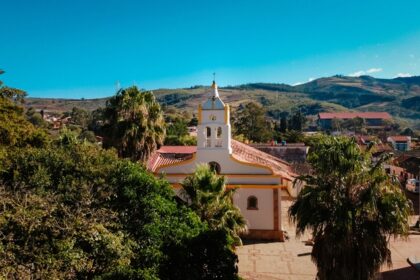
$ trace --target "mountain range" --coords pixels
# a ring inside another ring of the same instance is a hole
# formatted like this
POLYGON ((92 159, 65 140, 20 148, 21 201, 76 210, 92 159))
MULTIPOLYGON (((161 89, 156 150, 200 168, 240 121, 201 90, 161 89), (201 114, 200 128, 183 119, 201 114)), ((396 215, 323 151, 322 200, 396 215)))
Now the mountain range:
MULTIPOLYGON (((285 84, 271 83, 252 83, 235 86, 230 86, 219 88, 219 92, 223 100, 228 103, 234 108, 250 101, 258 102, 265 107, 269 116, 276 119, 282 115, 289 113, 293 110, 299 110, 308 115, 315 115, 320 112, 361 111, 383 111, 388 112, 401 124, 420 130, 420 76, 402 77, 391 79, 382 79, 369 76, 352 77, 337 75, 318 79, 302 84, 293 86, 285 84)), ((189 88, 175 89, 158 89, 153 91, 161 104, 166 108, 175 108, 179 110, 196 111, 197 105, 204 99, 209 86, 193 86, 189 88)), ((44 110, 61 112, 70 111, 73 107, 77 107, 92 110, 105 105, 107 98, 95 99, 62 99, 40 98, 27 98, 26 106, 44 110)))

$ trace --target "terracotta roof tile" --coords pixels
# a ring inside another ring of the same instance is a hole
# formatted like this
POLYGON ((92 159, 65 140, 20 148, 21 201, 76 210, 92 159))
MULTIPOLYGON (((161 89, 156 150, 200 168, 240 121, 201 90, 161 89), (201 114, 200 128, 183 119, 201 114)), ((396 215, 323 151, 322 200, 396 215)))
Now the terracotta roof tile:
POLYGON ((411 137, 407 136, 400 136, 396 135, 398 136, 389 136, 388 138, 392 139, 394 141, 410 141, 411 139, 411 137))
MULTIPOLYGON (((250 163, 257 163, 271 168, 275 174, 279 175, 291 181, 296 175, 292 170, 290 165, 286 162, 268 154, 235 140, 232 140, 232 145, 233 155, 236 159, 250 163)), ((196 146, 162 146, 161 148, 153 153, 148 162, 147 167, 150 171, 155 172, 158 167, 165 165, 184 161, 190 159, 196 151, 196 146)))
POLYGON ((160 153, 174 153, 189 154, 194 153, 197 151, 197 147, 195 146, 163 146, 157 151, 160 153))
POLYGON ((232 140, 232 148, 234 157, 240 160, 245 161, 251 163, 257 163, 271 168, 275 174, 281 175, 283 177, 289 180, 293 180, 296 175, 292 170, 290 164, 271 155, 245 144, 235 140, 232 140))

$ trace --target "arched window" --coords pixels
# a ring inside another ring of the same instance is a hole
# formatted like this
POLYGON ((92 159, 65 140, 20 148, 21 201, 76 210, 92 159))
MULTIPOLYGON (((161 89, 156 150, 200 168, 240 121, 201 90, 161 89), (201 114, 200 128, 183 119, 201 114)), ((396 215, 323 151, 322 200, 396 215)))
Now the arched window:
POLYGON ((222 147, 222 141, 221 137, 222 133, 222 129, 221 127, 217 127, 216 129, 215 127, 215 132, 216 138, 215 147, 222 147))
POLYGON ((258 201, 257 197, 253 196, 249 196, 247 200, 247 210, 258 210, 258 201))
POLYGON ((211 128, 210 127, 206 127, 206 134, 207 138, 210 138, 211 136, 211 128))
POLYGON ((220 127, 219 126, 216 130, 216 136, 217 138, 221 138, 222 132, 222 128, 220 127))
POLYGON ((208 163, 211 170, 217 174, 220 174, 221 170, 221 169, 220 165, 216 162, 210 162, 208 163))

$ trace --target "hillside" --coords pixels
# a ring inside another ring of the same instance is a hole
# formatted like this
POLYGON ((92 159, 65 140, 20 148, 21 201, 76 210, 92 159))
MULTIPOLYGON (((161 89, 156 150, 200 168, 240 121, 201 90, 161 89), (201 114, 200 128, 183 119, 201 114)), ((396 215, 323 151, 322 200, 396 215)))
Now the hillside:
MULTIPOLYGON (((271 117, 278 118, 283 111, 289 112, 293 109, 299 109, 308 115, 315 115, 322 110, 330 112, 347 110, 360 111, 387 111, 397 119, 419 129, 420 125, 420 76, 415 77, 388 79, 380 79, 368 76, 350 77, 337 75, 330 77, 320 78, 304 84, 292 86, 286 84, 256 83, 220 88, 219 91, 224 100, 234 108, 249 101, 257 101, 265 107, 271 117)), ((183 110, 195 110, 198 103, 202 100, 209 87, 196 86, 191 88, 177 89, 159 89, 154 91, 161 104, 168 108, 173 107, 183 110)), ((26 106, 34 108, 60 112, 69 111, 75 106, 89 110, 93 110, 105 104, 107 98, 82 100, 70 99, 54 99, 28 98, 26 106)))

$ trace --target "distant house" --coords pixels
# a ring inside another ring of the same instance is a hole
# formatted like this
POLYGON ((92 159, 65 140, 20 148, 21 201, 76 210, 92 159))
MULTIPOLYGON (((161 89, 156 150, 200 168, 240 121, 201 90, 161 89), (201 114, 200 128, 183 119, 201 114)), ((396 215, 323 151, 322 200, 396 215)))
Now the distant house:
POLYGON ((391 143, 392 146, 394 150, 403 151, 408 151, 410 150, 411 142, 411 137, 409 136, 391 136, 387 138, 387 142, 391 143))
POLYGON ((318 123, 322 129, 327 130, 332 128, 332 121, 335 119, 343 121, 356 118, 360 118, 364 119, 368 128, 383 128, 386 120, 391 120, 392 118, 390 114, 386 112, 351 112, 329 113, 323 112, 318 114, 318 123))

